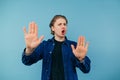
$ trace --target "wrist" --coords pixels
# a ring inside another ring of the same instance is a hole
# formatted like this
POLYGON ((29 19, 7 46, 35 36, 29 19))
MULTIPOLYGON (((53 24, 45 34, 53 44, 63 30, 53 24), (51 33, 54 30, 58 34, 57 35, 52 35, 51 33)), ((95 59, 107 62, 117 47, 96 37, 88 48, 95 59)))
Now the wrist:
POLYGON ((84 62, 84 58, 80 58, 79 56, 78 60, 79 58, 80 63, 83 63, 84 62))
POLYGON ((26 55, 30 55, 33 51, 35 49, 26 48, 25 53, 26 55))

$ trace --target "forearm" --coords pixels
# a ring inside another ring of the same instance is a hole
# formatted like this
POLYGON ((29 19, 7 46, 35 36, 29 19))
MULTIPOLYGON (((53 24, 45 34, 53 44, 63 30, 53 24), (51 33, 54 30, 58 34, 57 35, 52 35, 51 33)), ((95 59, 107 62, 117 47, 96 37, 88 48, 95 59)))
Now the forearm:
POLYGON ((38 53, 36 50, 32 51, 33 52, 28 55, 26 53, 26 48, 25 48, 22 55, 22 60, 23 64, 28 65, 32 65, 32 64, 37 62, 37 61, 41 59, 41 55, 39 54, 38 53))
POLYGON ((32 55, 35 53, 29 53, 31 54, 26 53, 26 48, 25 48, 22 54, 22 60, 23 64, 28 65, 29 65, 33 64, 32 57, 32 55))
POLYGON ((91 63, 90 59, 86 56, 82 62, 80 61, 79 61, 77 66, 81 69, 82 72, 87 73, 90 71, 90 63, 91 63))
POLYGON ((26 47, 24 50, 22 56, 22 60, 23 64, 28 65, 30 65, 37 62, 39 60, 43 58, 44 48, 43 44, 44 45, 45 44, 41 43, 40 46, 36 47, 36 48, 29 51, 29 48, 28 51, 26 47))

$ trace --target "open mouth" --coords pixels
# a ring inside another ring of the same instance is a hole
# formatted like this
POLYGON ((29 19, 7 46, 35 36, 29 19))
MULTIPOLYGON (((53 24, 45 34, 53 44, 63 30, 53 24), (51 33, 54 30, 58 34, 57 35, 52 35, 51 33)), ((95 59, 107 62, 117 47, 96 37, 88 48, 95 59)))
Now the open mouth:
POLYGON ((65 30, 62 30, 62 34, 65 34, 65 30))

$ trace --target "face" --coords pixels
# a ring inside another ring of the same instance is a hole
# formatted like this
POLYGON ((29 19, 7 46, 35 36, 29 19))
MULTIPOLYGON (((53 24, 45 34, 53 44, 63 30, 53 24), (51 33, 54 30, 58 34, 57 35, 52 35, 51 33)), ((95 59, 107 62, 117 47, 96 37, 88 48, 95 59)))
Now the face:
POLYGON ((67 30, 67 26, 66 21, 64 18, 58 18, 54 24, 51 28, 52 28, 52 31, 54 31, 54 35, 55 37, 64 38, 67 30))

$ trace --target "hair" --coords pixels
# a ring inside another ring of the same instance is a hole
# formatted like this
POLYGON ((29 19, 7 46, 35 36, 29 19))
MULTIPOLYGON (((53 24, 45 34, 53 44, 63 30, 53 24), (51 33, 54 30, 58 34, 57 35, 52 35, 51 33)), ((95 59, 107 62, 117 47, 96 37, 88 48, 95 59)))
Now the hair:
MULTIPOLYGON (((57 19, 62 18, 66 20, 66 24, 68 24, 68 22, 67 18, 63 15, 55 15, 52 19, 49 25, 50 28, 53 26, 57 19)), ((51 28, 51 34, 54 35, 54 30, 53 32, 51 28)))

